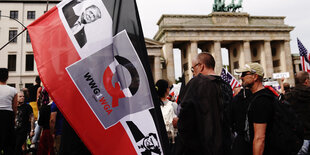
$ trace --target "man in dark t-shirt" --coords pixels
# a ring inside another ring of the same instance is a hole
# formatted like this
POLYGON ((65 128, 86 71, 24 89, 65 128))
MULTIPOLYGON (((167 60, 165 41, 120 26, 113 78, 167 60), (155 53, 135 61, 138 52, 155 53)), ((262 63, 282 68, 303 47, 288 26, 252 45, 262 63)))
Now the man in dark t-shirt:
POLYGON ((26 141, 27 136, 29 133, 30 137, 32 137, 34 133, 34 120, 33 111, 30 105, 24 103, 25 97, 24 99, 24 94, 23 92, 19 92, 17 96, 18 106, 17 114, 15 119, 15 123, 16 141, 16 146, 15 148, 16 154, 22 154, 22 146, 26 141))
POLYGON ((245 64, 244 68, 237 70, 238 73, 241 73, 242 84, 244 88, 249 88, 253 94, 249 100, 249 107, 248 117, 250 137, 250 144, 252 144, 252 153, 255 155, 260 155, 265 154, 263 155, 273 154, 272 148, 270 148, 268 144, 269 134, 271 129, 272 123, 273 110, 272 103, 272 98, 265 95, 260 94, 267 94, 274 95, 270 90, 265 88, 262 83, 263 77, 264 75, 263 68, 260 64, 256 63, 245 64))
MULTIPOLYGON (((273 95, 273 94, 269 89, 265 88, 256 92, 252 97, 259 96, 253 102, 252 100, 251 106, 248 113, 249 123, 250 139, 251 143, 254 140, 258 140, 256 139, 255 138, 255 131, 258 139, 259 133, 260 132, 264 131, 263 128, 265 128, 265 139, 264 150, 263 154, 265 155, 269 154, 273 154, 271 148, 269 148, 268 142, 269 136, 271 132, 272 117, 274 112, 273 113, 273 109, 272 102, 273 102, 272 98, 264 96, 261 95, 264 94, 268 94, 273 95), (257 126, 262 126, 262 128, 254 128, 255 124, 257 126), (263 126, 268 125, 265 127, 263 126)), ((253 142, 253 146, 254 148, 254 144, 253 142)))

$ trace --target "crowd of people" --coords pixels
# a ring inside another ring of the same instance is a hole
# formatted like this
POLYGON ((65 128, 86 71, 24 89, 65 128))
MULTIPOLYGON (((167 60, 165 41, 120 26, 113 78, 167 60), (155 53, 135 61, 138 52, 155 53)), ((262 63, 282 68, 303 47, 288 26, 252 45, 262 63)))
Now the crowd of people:
POLYGON ((8 75, 8 70, 5 68, 0 68, 0 121, 1 125, 0 130, 0 155, 11 155, 34 154, 40 155, 69 154, 90 154, 89 150, 88 150, 64 118, 53 100, 51 99, 46 90, 41 84, 42 83, 38 75, 35 80, 36 84, 28 88, 23 88, 19 92, 14 88, 7 85, 8 75), (61 142, 65 140, 65 144, 61 142))
POLYGON ((258 63, 249 63, 237 70, 240 75, 242 86, 241 88, 235 88, 233 95, 230 85, 223 81, 220 76, 216 75, 214 71, 215 65, 215 61, 212 55, 203 52, 194 57, 191 70, 194 76, 187 84, 178 98, 178 102, 168 101, 167 96, 169 89, 168 82, 164 80, 160 80, 156 83, 156 87, 161 103, 161 108, 169 139, 171 154, 180 155, 194 154, 217 155, 287 155, 309 155, 310 139, 310 80, 309 73, 302 71, 296 73, 295 78, 295 87, 291 87, 281 79, 281 91, 278 91, 272 87, 263 84, 265 74, 262 66, 258 63), (170 128, 174 125, 174 129, 170 128))
MULTIPOLYGON (((176 93, 170 93, 169 81, 162 79, 157 81, 155 86, 160 103, 161 110, 169 141, 170 154, 181 155, 271 155, 285 154, 309 155, 310 139, 310 74, 302 71, 295 74, 295 86, 291 88, 288 83, 281 82, 281 93, 271 87, 263 85, 264 75, 263 67, 258 63, 250 63, 235 71, 241 75, 242 87, 236 89, 234 95, 231 86, 215 73, 215 60, 211 54, 203 52, 193 58, 191 70, 194 77, 176 93), (283 138, 295 137, 296 141, 279 140, 279 132, 283 138), (287 121, 279 119, 284 113, 293 117, 284 117, 287 121), (278 127, 284 124, 283 129, 278 127), (298 126, 289 127, 293 124, 298 126), (289 131, 281 131, 285 129, 289 131), (290 134, 285 133, 290 131, 290 134)), ((32 149, 37 154, 91 154, 62 115, 57 107, 41 84, 40 79, 36 77, 36 85, 18 92, 15 88, 11 87, 6 84, 8 77, 8 70, 0 67, 0 121, 1 125, 0 132, 0 154, 23 154, 32 149)))

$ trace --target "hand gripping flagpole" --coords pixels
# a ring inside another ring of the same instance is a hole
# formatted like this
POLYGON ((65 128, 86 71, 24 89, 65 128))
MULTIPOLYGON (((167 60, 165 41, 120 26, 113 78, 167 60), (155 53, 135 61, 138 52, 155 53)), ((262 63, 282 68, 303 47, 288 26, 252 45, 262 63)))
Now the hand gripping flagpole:
POLYGON ((10 16, 0 15, 0 17, 6 17, 12 19, 16 21, 25 28, 24 29, 23 31, 22 31, 12 38, 4 45, 0 48, 0 51, 5 47, 11 42, 15 39, 25 31, 27 30, 26 26, 24 26, 21 22, 14 18, 8 17, 10 16))

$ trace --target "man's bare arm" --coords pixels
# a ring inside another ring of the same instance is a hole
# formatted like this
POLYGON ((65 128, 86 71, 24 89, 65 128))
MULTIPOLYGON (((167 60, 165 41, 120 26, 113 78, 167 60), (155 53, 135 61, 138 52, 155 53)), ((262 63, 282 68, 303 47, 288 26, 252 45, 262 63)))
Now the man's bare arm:
POLYGON ((34 128, 35 130, 34 124, 35 122, 34 115, 32 112, 30 115, 31 128, 30 135, 31 138, 34 134, 34 128))
POLYGON ((50 134, 53 135, 55 130, 55 126, 56 120, 57 112, 51 112, 50 119, 50 134))
POLYGON ((253 155, 262 155, 264 151, 265 140, 265 136, 267 124, 265 123, 254 123, 254 131, 253 148, 253 155))
POLYGON ((16 116, 17 112, 17 103, 18 105, 17 100, 17 94, 16 94, 13 99, 12 103, 12 107, 14 114, 14 118, 16 116))

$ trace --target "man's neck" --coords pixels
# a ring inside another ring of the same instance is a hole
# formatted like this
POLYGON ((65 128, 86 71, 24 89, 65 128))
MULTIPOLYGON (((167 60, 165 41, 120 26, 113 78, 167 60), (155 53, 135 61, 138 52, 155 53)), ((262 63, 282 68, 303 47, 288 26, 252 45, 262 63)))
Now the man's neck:
POLYGON ((252 89, 250 89, 253 94, 263 89, 264 89, 264 87, 261 82, 255 82, 251 88, 252 89))
POLYGON ((0 82, 0 85, 6 85, 6 82, 0 82))
POLYGON ((209 69, 205 69, 205 70, 201 72, 201 74, 206 75, 216 75, 214 71, 215 70, 209 69))
POLYGON ((76 22, 75 22, 74 26, 77 26, 75 25, 80 26, 82 25, 81 18, 80 16, 76 22))

